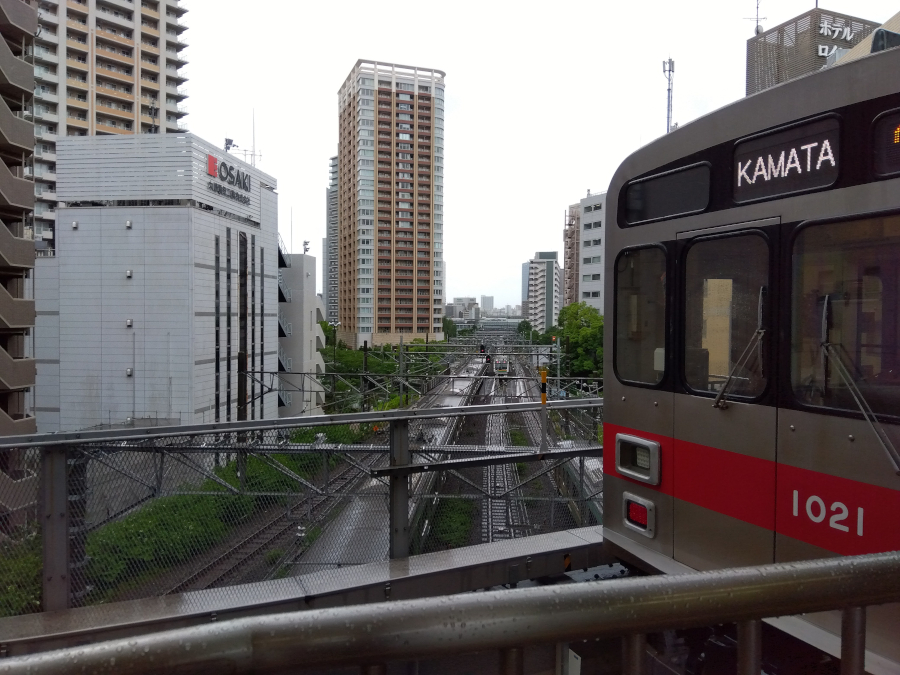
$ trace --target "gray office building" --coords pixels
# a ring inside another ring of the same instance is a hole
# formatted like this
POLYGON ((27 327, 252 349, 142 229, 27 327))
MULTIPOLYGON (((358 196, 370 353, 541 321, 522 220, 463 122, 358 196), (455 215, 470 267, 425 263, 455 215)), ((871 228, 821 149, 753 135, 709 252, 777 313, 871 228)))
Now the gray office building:
POLYGON ((59 138, 57 184, 59 200, 56 257, 38 258, 35 279, 36 320, 35 353, 38 366, 35 405, 39 432, 124 424, 193 423, 278 417, 279 397, 266 374, 284 369, 278 343, 279 300, 290 300, 290 291, 278 283, 285 253, 278 248, 276 179, 188 133, 59 138))

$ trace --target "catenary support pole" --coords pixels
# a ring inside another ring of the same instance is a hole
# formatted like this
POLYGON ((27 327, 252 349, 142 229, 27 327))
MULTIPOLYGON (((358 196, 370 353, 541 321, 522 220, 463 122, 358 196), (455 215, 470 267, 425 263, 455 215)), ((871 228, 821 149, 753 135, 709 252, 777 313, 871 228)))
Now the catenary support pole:
POLYGON ((540 450, 545 452, 548 448, 548 414, 546 406, 547 400, 547 369, 541 369, 541 403, 542 405, 540 414, 541 426, 541 437, 540 450))
MULTIPOLYGON (((409 554, 409 474, 391 474, 390 482, 390 559, 408 558, 409 554)), ((409 420, 395 420, 390 423, 390 466, 406 465, 411 463, 409 448, 409 420)))
POLYGON ((69 522, 68 503, 67 446, 49 446, 44 450, 41 467, 42 554, 43 558, 42 587, 43 592, 42 609, 47 612, 69 608, 70 588, 68 537, 69 522))

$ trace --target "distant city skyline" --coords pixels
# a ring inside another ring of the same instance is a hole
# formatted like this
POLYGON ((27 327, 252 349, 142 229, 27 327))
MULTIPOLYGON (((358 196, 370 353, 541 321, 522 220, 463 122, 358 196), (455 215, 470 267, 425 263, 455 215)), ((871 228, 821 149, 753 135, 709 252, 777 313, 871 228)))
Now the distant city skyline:
MULTIPOLYGON (((670 57, 676 61, 673 118, 681 126, 745 95, 747 40, 754 36, 755 3, 688 2, 675 5, 658 0, 635 3, 603 4, 573 1, 555 4, 551 12, 522 12, 511 2, 476 3, 465 0, 449 5, 420 5, 414 13, 398 10, 407 6, 386 0, 373 15, 369 5, 357 0, 312 5, 259 0, 251 13, 238 0, 181 0, 189 9, 189 129, 218 143, 233 137, 241 151, 253 148, 253 118, 255 109, 255 147, 262 155, 257 166, 280 179, 279 217, 282 237, 290 249, 301 252, 304 239, 310 241, 310 253, 321 259, 326 216, 327 159, 335 154, 337 90, 358 58, 436 66, 448 72, 446 183, 444 259, 449 271, 445 297, 494 295, 496 305, 519 304, 520 264, 536 251, 561 249, 560 230, 565 206, 587 194, 605 192, 616 168, 632 151, 665 133, 666 85, 660 62, 670 57), (523 104, 521 93, 533 88, 535 77, 568 94, 564 115, 558 97, 533 97, 523 104), (226 66, 208 56, 221 50, 221 36, 239 34, 245 46, 226 66), (487 147, 496 163, 488 190, 482 174, 468 167, 487 147), (296 64, 303 69, 302 86, 285 87, 285 69, 269 64, 296 64), (548 123, 555 123, 552 143, 532 140, 548 123), (265 35, 265 49, 252 49, 258 35, 265 35), (384 35, 404 34, 403 41, 385 41, 384 35), (449 37, 461 34, 468 36, 463 46, 449 37), (341 26, 342 40, 333 40, 334 26, 341 26), (605 36, 601 50, 595 35, 605 36), (290 112, 290 129, 282 122, 290 112), (366 21, 346 19, 366 15, 366 21)), ((896 3, 880 0, 822 2, 831 10, 883 21, 896 12, 896 3)), ((761 9, 766 30, 811 9, 811 0, 763 1, 761 9)))

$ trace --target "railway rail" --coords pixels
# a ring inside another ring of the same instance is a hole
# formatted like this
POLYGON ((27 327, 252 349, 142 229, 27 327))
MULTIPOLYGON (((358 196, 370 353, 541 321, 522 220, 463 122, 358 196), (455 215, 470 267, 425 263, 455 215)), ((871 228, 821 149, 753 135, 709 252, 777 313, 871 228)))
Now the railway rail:
POLYGON ((256 556, 271 548, 273 544, 296 530, 297 520, 291 517, 290 513, 302 510, 307 512, 307 527, 313 527, 322 522, 344 493, 355 483, 368 475, 366 469, 373 467, 383 456, 373 453, 361 457, 359 465, 349 464, 329 479, 322 494, 312 493, 301 498, 284 511, 268 519, 253 532, 179 583, 167 590, 166 594, 205 589, 234 581, 239 569, 243 568, 256 556))

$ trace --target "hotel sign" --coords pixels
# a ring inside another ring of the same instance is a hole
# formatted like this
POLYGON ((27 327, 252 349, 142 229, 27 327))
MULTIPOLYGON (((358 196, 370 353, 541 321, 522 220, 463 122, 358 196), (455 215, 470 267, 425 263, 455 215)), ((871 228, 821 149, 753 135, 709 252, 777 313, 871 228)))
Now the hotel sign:
POLYGON ((218 160, 214 155, 207 154, 207 174, 213 177, 218 178, 219 182, 209 181, 206 187, 211 191, 244 204, 250 204, 250 198, 233 188, 249 193, 251 189, 251 179, 248 173, 242 171, 234 166, 218 160))

